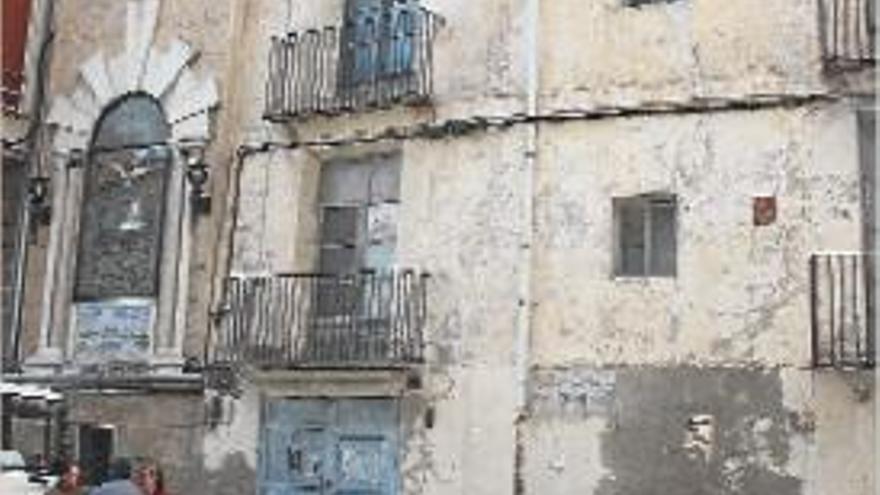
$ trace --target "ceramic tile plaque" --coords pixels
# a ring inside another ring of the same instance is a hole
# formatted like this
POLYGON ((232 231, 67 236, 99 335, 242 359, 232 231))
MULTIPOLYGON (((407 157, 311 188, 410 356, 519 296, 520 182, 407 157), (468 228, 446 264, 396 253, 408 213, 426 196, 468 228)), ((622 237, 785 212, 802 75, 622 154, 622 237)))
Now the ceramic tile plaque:
POLYGON ((154 315, 154 302, 150 300, 122 300, 79 303, 75 305, 76 336, 75 351, 78 361, 134 361, 146 359, 150 346, 150 330, 154 315))

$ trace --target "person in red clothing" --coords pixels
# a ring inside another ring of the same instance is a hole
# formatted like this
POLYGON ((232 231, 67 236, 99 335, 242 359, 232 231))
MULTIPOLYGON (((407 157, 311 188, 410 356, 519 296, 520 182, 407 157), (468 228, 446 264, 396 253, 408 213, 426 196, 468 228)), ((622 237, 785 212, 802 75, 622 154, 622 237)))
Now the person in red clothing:
POLYGON ((149 458, 139 460, 135 476, 135 481, 145 495, 168 495, 165 489, 163 472, 158 462, 149 458))
POLYGON ((85 493, 85 489, 82 485, 82 477, 79 465, 71 461, 69 461, 62 464, 59 481, 46 495, 81 495, 85 493))

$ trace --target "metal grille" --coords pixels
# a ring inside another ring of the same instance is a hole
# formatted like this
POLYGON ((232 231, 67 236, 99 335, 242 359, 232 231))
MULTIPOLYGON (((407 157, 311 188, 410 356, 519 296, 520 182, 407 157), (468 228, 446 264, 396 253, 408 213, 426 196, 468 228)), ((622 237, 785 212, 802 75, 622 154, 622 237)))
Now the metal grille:
POLYGON ((330 275, 308 274, 226 279, 226 306, 217 319, 208 358, 210 364, 247 363, 266 368, 379 366, 421 362, 423 357, 427 275, 410 270, 391 272, 365 272, 355 275, 330 275))
POLYGON ((844 68, 861 65, 867 63, 873 64, 876 60, 875 42, 876 22, 876 10, 875 0, 819 0, 819 20, 824 60, 828 65, 839 68, 844 68))
POLYGON ((352 19, 341 25, 290 33, 271 40, 266 98, 265 117, 272 121, 283 121, 312 114, 334 114, 400 104, 422 104, 432 95, 432 41, 438 25, 438 16, 423 8, 415 7, 393 15, 377 12, 373 18, 360 18, 356 25, 352 19))
POLYGON ((811 295, 812 363, 814 367, 873 367, 875 363, 875 324, 873 275, 876 257, 864 254, 822 254, 812 256, 810 262, 811 295))

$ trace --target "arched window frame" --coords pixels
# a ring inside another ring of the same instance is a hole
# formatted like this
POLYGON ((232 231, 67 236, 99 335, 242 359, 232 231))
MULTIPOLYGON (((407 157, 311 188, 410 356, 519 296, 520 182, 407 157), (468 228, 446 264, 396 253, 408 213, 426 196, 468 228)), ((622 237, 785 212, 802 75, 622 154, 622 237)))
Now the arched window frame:
POLYGON ((78 355, 77 345, 80 329, 77 319, 77 302, 74 297, 76 278, 77 260, 81 254, 80 237, 88 163, 97 133, 105 119, 117 106, 132 96, 146 96, 155 101, 164 112, 164 102, 145 92, 128 92, 115 98, 102 108, 92 127, 88 148, 79 160, 68 161, 56 168, 52 186, 58 189, 54 195, 53 211, 59 212, 53 218, 53 236, 57 236, 58 252, 47 265, 54 266, 54 283, 46 285, 41 330, 41 348, 30 362, 36 366, 64 362, 75 367, 99 365, 117 361, 137 361, 138 365, 147 364, 153 368, 165 367, 178 371, 183 362, 182 352, 184 331, 190 243, 190 230, 184 228, 192 214, 190 202, 185 200, 189 191, 180 154, 169 137, 170 162, 163 201, 164 212, 162 221, 158 284, 158 293, 150 313, 148 351, 137 359, 125 358, 116 360, 111 354, 100 360, 78 355))

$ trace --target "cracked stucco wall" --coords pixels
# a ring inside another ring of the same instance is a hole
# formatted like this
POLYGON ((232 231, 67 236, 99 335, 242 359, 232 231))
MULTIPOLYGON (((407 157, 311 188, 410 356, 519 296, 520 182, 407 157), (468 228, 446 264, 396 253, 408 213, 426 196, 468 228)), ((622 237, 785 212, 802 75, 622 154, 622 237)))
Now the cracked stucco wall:
POLYGON ((874 435, 871 372, 809 371, 809 255, 825 251, 853 252, 862 249, 862 204, 855 106, 844 102, 772 110, 674 115, 542 126, 536 200, 537 238, 530 405, 525 446, 527 493, 567 493, 587 486, 594 494, 705 493, 865 494, 873 491, 874 435), (611 198, 655 191, 677 194, 677 276, 673 278, 614 278, 611 198), (752 200, 760 195, 777 199, 777 218, 768 226, 753 225, 752 200))
MULTIPOLYGON (((868 494, 873 490, 870 417, 873 413, 871 403, 854 397, 854 388, 837 374, 780 368, 747 368, 630 366, 605 368, 575 367, 534 369, 531 389, 527 465, 528 493, 564 494, 585 486, 592 494, 638 494, 661 493, 702 494, 820 494, 829 493, 868 494)), ((869 371, 855 379, 866 381, 863 386, 873 386, 869 371)))
POLYGON ((787 109, 625 119, 547 127, 542 130, 541 165, 538 171, 535 338, 533 345, 536 363, 642 364, 647 363, 806 365, 809 361, 809 254, 825 251, 857 251, 861 249, 861 201, 854 112, 846 104, 787 109), (612 197, 622 197, 656 191, 677 195, 677 276, 673 278, 632 278, 612 276, 612 197), (752 225, 752 198, 771 195, 777 199, 777 220, 769 226, 752 225))
MULTIPOLYGON (((875 412, 857 397, 865 378, 799 370, 808 360, 807 255, 821 250, 858 250, 862 245, 855 116, 846 103, 755 111, 656 116, 541 125, 535 173, 533 266, 524 266, 520 249, 531 226, 525 224, 526 127, 446 139, 403 142, 398 257, 400 264, 431 272, 428 361, 421 390, 405 397, 403 476, 406 493, 487 495, 514 492, 514 478, 523 478, 525 493, 637 493, 659 485, 673 493, 693 478, 717 493, 865 494, 872 485, 870 431, 875 412), (670 280, 616 280, 611 277, 611 197, 657 190, 679 195, 679 276, 670 280), (516 361, 514 337, 520 277, 532 272, 532 400, 524 426, 523 473, 515 473, 516 361), (776 196, 780 213, 774 225, 756 228, 750 223, 753 196, 776 196)), ((538 103, 541 111, 699 97, 736 97, 747 94, 824 92, 827 88, 820 66, 814 3, 773 0, 681 0, 629 10, 618 0, 540 2, 538 103)), ((434 105, 426 108, 400 108, 274 125, 262 121, 269 36, 339 23, 343 1, 164 1, 156 33, 160 44, 178 35, 202 52, 194 68, 215 73, 224 96, 208 158, 215 173, 214 213, 228 212, 224 174, 234 166, 234 146, 268 140, 335 138, 450 118, 523 112, 526 99, 525 7, 520 0, 423 0, 423 4, 446 19, 434 42, 434 105)), ((314 260, 314 202, 319 165, 333 153, 300 151, 257 154, 244 161, 232 267, 235 273, 270 273, 310 269, 314 260)), ((185 447, 202 460, 205 494, 243 493, 253 489, 262 385, 246 388, 240 400, 226 399, 222 424, 185 447)), ((79 63, 96 50, 115 54, 124 35, 124 1, 66 0, 59 4, 50 94, 66 94, 75 86, 79 63)), ((182 421, 202 420, 201 401, 184 404, 138 403, 127 408, 193 414, 182 421)), ((192 328, 204 328, 207 277, 192 280, 192 328)), ((208 270, 215 233, 201 221, 194 270, 208 270)), ((195 333, 186 346, 198 350, 202 342, 195 333)), ((349 152, 370 153, 376 148, 354 146, 349 152)))
MULTIPOLYGON (((487 494, 508 491, 512 480, 514 385, 513 327, 517 303, 515 288, 520 269, 517 265, 521 188, 521 134, 511 131, 445 141, 414 141, 403 144, 397 255, 397 264, 431 272, 427 359, 430 364, 424 370, 424 389, 408 405, 418 417, 407 426, 401 467, 407 493, 454 493, 487 494), (428 428, 420 418, 431 407, 434 425, 428 428)), ((332 151, 319 156, 302 152, 261 154, 245 162, 243 190, 234 266, 246 273, 280 272, 293 266, 308 271, 314 248, 307 240, 315 235, 314 191, 321 159, 332 159, 332 151), (289 207, 258 207, 277 193, 277 198, 292 198, 289 207), (273 172, 285 165, 288 172, 273 172)), ((229 426, 227 433, 210 435, 203 448, 213 470, 221 468, 223 456, 244 455, 256 442, 256 425, 245 418, 229 426), (241 438, 239 447, 232 441, 217 442, 222 438, 241 438)), ((247 393, 235 410, 256 408, 247 393)), ((376 148, 360 147, 356 152, 369 153, 376 148)))
POLYGON ((599 0, 585 3, 574 0, 542 2, 542 49, 541 85, 547 107, 598 105, 666 99, 680 99, 694 96, 713 97, 761 93, 804 93, 823 89, 820 67, 820 46, 818 40, 817 2, 792 2, 784 0, 743 0, 732 2, 709 0, 680 0, 643 5, 639 8, 625 7, 623 0, 599 0))
MULTIPOLYGON (((400 142, 402 158, 398 262, 431 272, 428 364, 424 371, 424 389, 407 401, 401 473, 406 493, 512 494, 516 477, 522 476, 526 493, 569 493, 576 488, 607 495, 622 487, 637 492, 655 484, 674 491, 692 476, 716 493, 753 493, 760 488, 782 493, 860 493, 868 485, 866 464, 839 466, 853 440, 852 431, 863 431, 874 413, 848 396, 848 386, 829 376, 794 370, 808 360, 807 255, 818 250, 857 250, 862 246, 854 113, 842 103, 752 111, 659 116, 541 125, 535 173, 535 253, 532 266, 523 266, 520 249, 530 226, 524 224, 527 130, 523 127, 447 139, 400 142), (611 197, 657 190, 679 195, 678 277, 670 280, 616 280, 611 277, 611 197), (544 370, 602 375, 582 382, 601 389, 582 413, 578 384, 549 390, 577 400, 557 411, 543 407, 536 394, 525 423, 524 473, 515 473, 517 283, 531 270, 533 379, 539 383, 544 370), (764 228, 751 225, 753 197, 776 196, 779 212, 776 222, 764 228), (739 407, 728 409, 718 387, 745 395, 739 407), (627 460, 630 456, 657 467, 642 474, 627 460), (705 436, 713 438, 711 461, 693 460, 706 455, 705 436), (710 419, 709 434, 701 423, 688 430, 688 419, 710 419)), ((734 98, 749 94, 824 92, 812 2, 684 0, 629 10, 618 0, 540 2, 540 111, 703 97, 734 98)), ((334 118, 314 117, 284 126, 261 121, 269 36, 339 23, 343 2, 283 2, 254 0, 238 4, 237 70, 229 73, 236 90, 225 108, 239 142, 350 137, 381 132, 384 128, 476 115, 508 115, 526 108, 523 1, 424 0, 424 4, 445 18, 435 43, 433 106, 365 112, 334 118)), ((233 262, 234 273, 272 273, 309 269, 314 265, 315 193, 319 168, 336 150, 258 153, 244 161, 233 262)), ((251 481, 255 467, 260 385, 230 406, 239 413, 205 440, 206 466, 218 488, 234 465, 251 481)), ((352 146, 345 152, 368 154, 387 147, 352 146)), ((858 448, 866 463, 871 450, 862 443, 858 448)))

